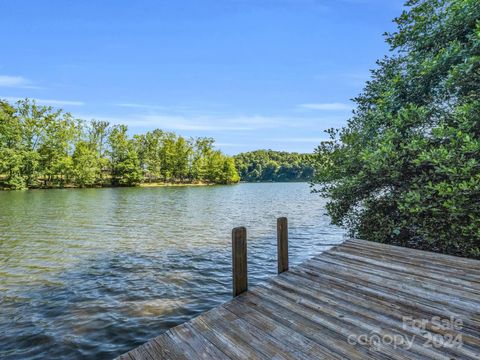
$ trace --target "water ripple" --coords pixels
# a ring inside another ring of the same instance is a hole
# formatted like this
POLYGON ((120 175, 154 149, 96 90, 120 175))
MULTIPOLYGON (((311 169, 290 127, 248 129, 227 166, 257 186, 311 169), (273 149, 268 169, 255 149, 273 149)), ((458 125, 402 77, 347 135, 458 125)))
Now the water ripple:
POLYGON ((85 358, 109 359, 139 345, 169 328, 185 321, 229 299, 231 295, 231 265, 230 238, 231 228, 246 224, 248 233, 249 281, 252 287, 276 272, 276 217, 288 215, 290 227, 290 258, 292 264, 297 264, 326 248, 326 244, 339 243, 344 232, 329 224, 322 200, 310 193, 308 184, 291 184, 243 184, 232 186, 177 188, 57 190, 0 193, 0 283, 1 297, 0 332, 5 335, 0 340, 0 359, 85 358))

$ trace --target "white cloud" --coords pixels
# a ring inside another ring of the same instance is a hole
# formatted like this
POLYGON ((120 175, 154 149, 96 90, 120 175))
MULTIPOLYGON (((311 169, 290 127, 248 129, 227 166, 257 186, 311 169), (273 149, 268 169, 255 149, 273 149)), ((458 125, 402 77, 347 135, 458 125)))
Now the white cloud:
POLYGON ((14 76, 0 75, 0 86, 7 87, 16 87, 28 84, 28 81, 24 78, 20 76, 14 76))
POLYGON ((50 99, 36 99, 37 102, 42 103, 47 105, 58 106, 65 106, 63 105, 72 106, 81 106, 85 105, 85 103, 81 101, 62 100, 50 99))
POLYGON ((288 119, 262 116, 228 116, 230 115, 220 116, 194 115, 190 116, 165 114, 147 115, 133 115, 126 117, 99 116, 91 115, 79 115, 80 118, 103 120, 116 124, 125 124, 132 128, 159 128, 171 130, 196 131, 250 131, 262 129, 271 129, 283 126, 296 126, 294 121, 289 121, 288 119))
MULTIPOLYGON (((31 98, 29 99, 34 100, 39 104, 43 105, 60 106, 81 106, 85 105, 85 103, 81 101, 62 100, 54 99, 43 99, 31 98)), ((8 101, 15 102, 20 100, 24 100, 26 98, 16 97, 6 97, 0 96, 0 99, 3 99, 8 101)))
MULTIPOLYGON (((133 111, 145 111, 145 113, 155 114, 154 110, 160 111, 164 113, 173 114, 179 114, 183 115, 187 113, 191 113, 194 115, 199 115, 203 113, 197 109, 188 106, 180 105, 171 105, 167 106, 163 105, 143 104, 139 103, 117 103, 112 105, 119 107, 132 110, 133 111)), ((208 115, 212 115, 212 111, 203 112, 208 115)))
POLYGON ((40 87, 33 85, 32 85, 31 81, 21 76, 0 75, 0 87, 22 88, 35 89, 40 89, 40 87))
POLYGON ((329 111, 348 110, 352 110, 352 105, 344 103, 341 103, 335 102, 333 103, 312 103, 302 104, 298 106, 301 108, 311 110, 322 110, 329 111))

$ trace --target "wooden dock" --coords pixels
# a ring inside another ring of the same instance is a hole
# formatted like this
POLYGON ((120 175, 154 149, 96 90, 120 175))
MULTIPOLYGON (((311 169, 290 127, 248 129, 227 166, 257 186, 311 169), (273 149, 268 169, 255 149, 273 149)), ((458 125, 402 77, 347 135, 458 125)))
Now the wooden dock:
MULTIPOLYGON (((118 358, 123 360, 156 359, 435 359, 480 359, 480 261, 351 239, 271 279, 264 284, 242 293, 230 301, 168 331, 118 358)), ((288 269, 288 255, 285 262, 284 250, 279 250, 279 271, 288 269)), ((279 249, 284 248, 281 221, 279 221, 279 249)), ((240 286, 247 288, 246 280, 240 279, 240 286)))

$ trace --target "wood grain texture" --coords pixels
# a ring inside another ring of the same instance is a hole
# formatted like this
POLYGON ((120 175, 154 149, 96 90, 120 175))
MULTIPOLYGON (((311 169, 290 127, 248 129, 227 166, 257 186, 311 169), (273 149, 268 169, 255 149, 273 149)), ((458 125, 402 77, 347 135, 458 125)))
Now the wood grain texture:
POLYGON ((277 219, 277 252, 278 274, 283 273, 289 269, 288 244, 288 221, 286 217, 282 217, 277 219))
MULTIPOLYGON (((282 273, 259 286, 236 297, 232 300, 207 312, 188 322, 178 326, 119 358, 127 360, 149 359, 357 359, 480 359, 480 261, 432 253, 354 239, 350 239, 301 264, 282 273), (451 317, 461 322, 461 326, 453 329, 439 327, 437 320, 451 317), (456 346, 436 342, 434 347, 431 339, 443 340, 461 337, 461 342, 456 346), (406 326, 405 317, 423 322, 422 327, 406 326), (369 339, 388 339, 379 343, 366 343, 357 341, 362 335, 369 339), (395 338, 409 340, 409 347, 388 342, 395 338)), ((239 257, 236 261, 246 258, 246 231, 238 230, 232 236, 232 247, 239 257), (236 239, 240 239, 235 249, 236 239)), ((241 273, 245 273, 245 283, 242 277, 237 281, 246 286, 246 261, 241 266, 241 273)))
POLYGON ((237 296, 244 292, 248 289, 247 261, 247 242, 246 227, 237 227, 232 230, 232 266, 233 288, 233 297, 237 296))

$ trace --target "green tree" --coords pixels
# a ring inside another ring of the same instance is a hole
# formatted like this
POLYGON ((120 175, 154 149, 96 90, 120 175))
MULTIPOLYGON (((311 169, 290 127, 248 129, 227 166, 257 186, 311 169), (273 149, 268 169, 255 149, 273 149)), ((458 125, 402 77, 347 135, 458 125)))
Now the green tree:
POLYGON ((276 161, 268 160, 262 170, 263 170, 262 173, 261 180, 265 181, 269 181, 277 178, 277 172, 278 171, 280 167, 278 163, 276 161))
POLYGON ((173 179, 175 170, 176 142, 176 134, 169 132, 162 134, 160 152, 159 156, 161 165, 160 166, 160 172, 162 177, 164 181, 168 181, 173 179))
POLYGON ((197 180, 205 181, 208 180, 208 170, 208 158, 212 156, 214 140, 211 138, 199 138, 195 140, 193 153, 192 166, 192 177, 197 180))
POLYGON ((96 185, 99 179, 100 160, 97 151, 93 145, 89 142, 82 140, 76 143, 75 150, 72 157, 72 174, 75 185, 82 187, 88 187, 96 185))
POLYGON ((16 153, 20 157, 23 164, 21 171, 22 176, 24 180, 25 187, 34 187, 38 185, 39 172, 40 168, 40 155, 38 151, 42 141, 43 136, 45 135, 46 125, 51 109, 39 106, 33 101, 26 99, 16 103, 15 111, 15 115, 20 125, 22 137, 20 144, 16 148, 16 153))
POLYGON ((108 139, 110 132, 110 123, 105 121, 92 120, 88 129, 88 141, 91 148, 93 148, 96 154, 96 162, 97 166, 96 171, 97 182, 100 184, 105 184, 106 180, 104 177, 104 172, 108 171, 109 161, 106 150, 107 148, 108 139))
POLYGON ((258 150, 253 152, 240 153, 234 157, 238 173, 243 181, 308 181, 312 180, 314 171, 313 164, 313 154, 304 154, 283 152, 268 150, 258 150))
POLYGON ((340 130, 330 130, 331 141, 322 143, 316 151, 318 168, 315 182, 319 184, 318 191, 330 199, 327 207, 333 223, 347 227, 352 235, 367 239, 465 256, 480 257, 480 7, 479 0, 412 0, 407 2, 407 9, 396 19, 397 31, 386 36, 392 53, 379 62, 363 92, 356 100, 357 108, 347 126, 340 130))
POLYGON ((236 183, 240 181, 240 177, 236 169, 235 162, 235 160, 231 157, 224 156, 223 163, 222 176, 220 180, 222 184, 231 184, 236 183))
POLYGON ((160 180, 162 175, 162 169, 163 165, 162 160, 162 140, 164 132, 161 130, 157 129, 142 135, 135 135, 134 137, 141 166, 144 171, 146 179, 150 182, 160 180))
POLYGON ((68 174, 71 161, 72 144, 78 133, 78 127, 71 115, 60 110, 56 110, 51 107, 37 105, 35 101, 26 99, 17 102, 15 109, 16 128, 21 132, 21 140, 16 145, 9 148, 14 151, 16 159, 21 159, 22 165, 20 172, 23 184, 27 187, 34 187, 39 185, 38 181, 41 176, 44 187, 58 183, 63 184, 68 174))
POLYGON ((78 129, 77 125, 70 114, 59 111, 52 111, 49 108, 44 115, 44 132, 38 148, 39 160, 39 164, 45 186, 49 186, 60 183, 62 185, 68 180, 66 178, 71 170, 71 155, 73 147, 74 138, 78 135, 78 129))
POLYGON ((26 188, 26 180, 22 172, 24 157, 25 155, 22 146, 22 125, 15 113, 16 109, 6 102, 0 100, 0 174, 1 180, 5 187, 16 189, 26 188))
POLYGON ((113 185, 130 186, 140 183, 142 179, 142 172, 138 155, 135 149, 135 144, 133 140, 128 138, 127 131, 128 129, 126 125, 115 125, 111 131, 108 139, 110 147, 111 171, 111 181, 113 185))
POLYGON ((174 157, 173 174, 173 178, 183 180, 189 176, 190 156, 192 149, 191 145, 184 137, 180 136, 175 141, 174 157))
POLYGON ((144 134, 137 134, 129 138, 126 125, 118 125, 111 128, 108 122, 93 120, 89 123, 74 118, 68 113, 45 106, 39 106, 33 101, 26 99, 11 105, 5 101, 0 101, 0 188, 20 188, 77 186, 81 187, 111 185, 132 186, 144 180, 175 182, 203 181, 215 183, 231 183, 239 181, 236 170, 232 169, 232 159, 215 150, 213 146, 214 140, 209 138, 187 139, 174 133, 162 131, 158 129, 144 134))

